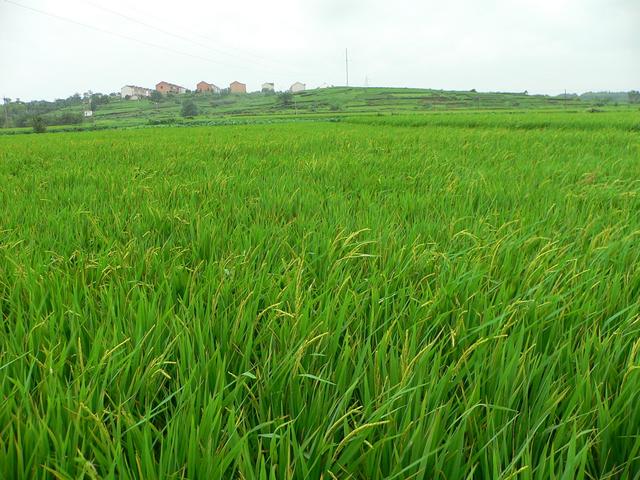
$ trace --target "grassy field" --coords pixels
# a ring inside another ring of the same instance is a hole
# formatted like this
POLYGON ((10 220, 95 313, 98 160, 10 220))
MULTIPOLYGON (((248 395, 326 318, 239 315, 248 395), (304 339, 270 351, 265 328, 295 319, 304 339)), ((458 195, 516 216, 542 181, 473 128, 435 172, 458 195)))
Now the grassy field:
POLYGON ((0 478, 378 479, 433 478, 542 479, 639 478, 640 460, 640 119, 637 111, 605 113, 470 114, 354 116, 342 121, 178 128, 174 127, 0 137, 0 437, 0 478))

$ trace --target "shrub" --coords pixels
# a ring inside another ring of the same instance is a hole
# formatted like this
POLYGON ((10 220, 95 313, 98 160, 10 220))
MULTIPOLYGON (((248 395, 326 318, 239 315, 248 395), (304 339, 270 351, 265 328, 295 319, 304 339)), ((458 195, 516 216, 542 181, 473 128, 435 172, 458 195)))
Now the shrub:
POLYGON ((29 116, 26 114, 22 114, 20 115, 14 119, 14 126, 19 128, 28 126, 30 122, 29 116))
POLYGON ((66 112, 58 116, 49 119, 49 125, 66 125, 81 124, 84 118, 82 113, 76 113, 66 112))
POLYGON ((42 133, 46 132, 46 124, 44 120, 41 116, 34 116, 32 120, 32 126, 34 133, 42 133))
POLYGON ((159 92, 155 90, 154 91, 153 90, 148 98, 151 101, 155 103, 158 103, 163 101, 163 95, 159 92))
POLYGON ((293 102, 293 94, 290 92, 283 92, 278 95, 278 103, 282 106, 289 106, 294 103, 293 102))
POLYGON ((198 115, 198 108, 196 104, 191 100, 186 100, 182 105, 181 115, 184 117, 192 117, 198 115))
POLYGON ((146 122, 150 125, 171 125, 176 123, 176 119, 173 117, 168 117, 170 118, 154 119, 150 119, 146 122))

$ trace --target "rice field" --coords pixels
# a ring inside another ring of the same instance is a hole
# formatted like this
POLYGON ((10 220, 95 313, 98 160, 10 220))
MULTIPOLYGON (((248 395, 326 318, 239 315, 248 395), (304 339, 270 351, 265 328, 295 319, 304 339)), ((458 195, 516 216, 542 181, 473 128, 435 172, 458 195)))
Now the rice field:
POLYGON ((358 117, 339 121, 0 136, 0 478, 113 479, 561 479, 640 478, 640 111, 606 113, 468 114, 358 117))

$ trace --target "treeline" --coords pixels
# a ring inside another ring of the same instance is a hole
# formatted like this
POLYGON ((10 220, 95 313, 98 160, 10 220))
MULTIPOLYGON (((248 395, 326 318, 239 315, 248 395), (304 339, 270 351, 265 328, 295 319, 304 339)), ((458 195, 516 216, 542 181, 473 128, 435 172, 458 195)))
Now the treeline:
POLYGON ((631 91, 627 92, 585 92, 578 97, 582 100, 592 102, 598 105, 619 104, 629 103, 630 104, 640 104, 640 92, 636 91, 631 91))
POLYGON ((3 98, 3 111, 0 123, 4 128, 17 127, 28 127, 33 125, 36 118, 48 125, 68 125, 79 124, 84 121, 84 111, 89 110, 95 112, 99 106, 109 103, 112 99, 117 98, 117 94, 113 93, 108 95, 99 93, 88 92, 82 95, 78 93, 64 99, 57 99, 53 101, 47 101, 41 100, 24 102, 19 99, 3 98))

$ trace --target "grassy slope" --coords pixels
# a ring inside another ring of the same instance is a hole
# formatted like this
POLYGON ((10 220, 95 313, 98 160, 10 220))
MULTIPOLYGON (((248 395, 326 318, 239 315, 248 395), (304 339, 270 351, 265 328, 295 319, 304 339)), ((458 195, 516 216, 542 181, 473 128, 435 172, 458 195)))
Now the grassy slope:
POLYGON ((0 137, 0 314, 4 331, 0 339, 0 478, 57 477, 168 478, 409 478, 630 478, 640 470, 639 268, 640 146, 634 114, 574 115, 554 113, 519 119, 507 114, 469 115, 412 116, 355 118, 347 122, 206 128, 172 128, 0 137))
MULTIPOLYGON (((328 89, 312 90, 294 95, 294 105, 284 107, 280 104, 276 95, 266 95, 259 93, 221 97, 213 95, 182 95, 155 107, 145 100, 136 102, 122 101, 103 107, 98 116, 111 117, 129 115, 136 116, 142 114, 150 116, 172 115, 179 116, 181 102, 187 98, 192 98, 198 104, 201 116, 234 115, 254 115, 280 113, 346 113, 399 112, 479 108, 486 109, 517 108, 539 108, 563 105, 562 101, 554 98, 541 96, 527 96, 520 94, 501 94, 461 92, 449 92, 419 89, 363 88, 352 88, 338 87, 328 89)), ((581 103, 573 100, 568 105, 581 103)))
MULTIPOLYGON (((245 95, 218 96, 209 94, 186 94, 167 99, 156 105, 147 100, 134 101, 121 99, 112 99, 111 103, 99 107, 93 119, 85 121, 81 128, 124 127, 146 125, 150 123, 181 123, 180 111, 183 100, 193 99, 198 106, 200 114, 195 120, 199 122, 210 121, 240 117, 245 118, 267 116, 271 118, 275 116, 316 118, 324 115, 339 116, 359 114, 419 113, 458 110, 553 109, 563 108, 583 110, 592 105, 571 97, 566 103, 562 98, 508 93, 481 93, 399 88, 355 88, 337 87, 326 89, 312 90, 296 94, 292 105, 283 106, 276 95, 253 93, 245 95)), ((77 113, 83 111, 83 105, 57 110, 44 116, 55 116, 65 112, 77 113)), ((53 128, 51 129, 77 129, 73 125, 53 128)), ((13 129, 13 131, 27 131, 30 129, 13 129)))

